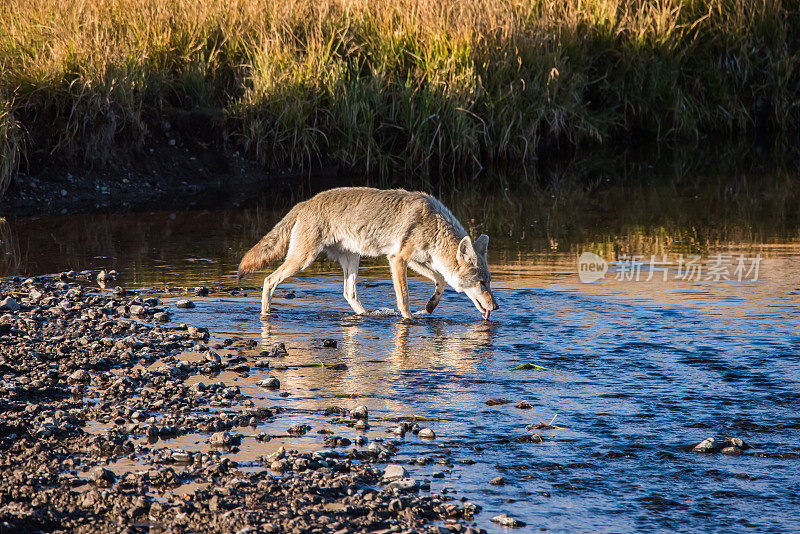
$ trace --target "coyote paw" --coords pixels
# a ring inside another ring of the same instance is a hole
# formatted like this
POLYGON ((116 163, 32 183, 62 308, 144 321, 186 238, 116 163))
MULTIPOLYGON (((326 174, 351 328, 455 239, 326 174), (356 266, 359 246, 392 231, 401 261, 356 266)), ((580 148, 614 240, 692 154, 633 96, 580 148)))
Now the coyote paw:
POLYGON ((419 310, 415 312, 412 314, 416 316, 425 315, 430 315, 430 312, 427 310, 419 310))

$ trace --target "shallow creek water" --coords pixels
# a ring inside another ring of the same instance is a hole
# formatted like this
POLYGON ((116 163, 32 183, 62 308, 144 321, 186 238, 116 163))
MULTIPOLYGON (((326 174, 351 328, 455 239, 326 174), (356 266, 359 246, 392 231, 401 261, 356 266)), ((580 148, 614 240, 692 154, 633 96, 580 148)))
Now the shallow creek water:
MULTIPOLYGON (((250 209, 7 220, 2 223, 4 274, 40 274, 68 269, 117 268, 122 286, 156 291, 164 287, 211 286, 209 297, 192 297, 195 309, 175 309, 173 297, 163 299, 178 321, 209 328, 217 340, 233 335, 286 343, 288 370, 254 370, 246 377, 225 373, 214 379, 237 385, 258 404, 292 409, 272 423, 243 433, 284 434, 287 426, 304 422, 314 429, 304 436, 262 443, 246 438, 235 458, 245 462, 285 444, 289 448, 320 448, 324 437, 314 432, 323 426, 354 440, 357 431, 333 424, 321 411, 328 407, 366 405, 370 411, 369 439, 398 439, 385 431, 395 424, 381 419, 414 414, 442 419, 426 423, 438 436, 429 442, 407 433, 399 458, 440 455, 446 444, 452 465, 407 466, 414 477, 431 480, 431 492, 449 488, 484 507, 477 522, 491 531, 502 531, 488 520, 503 511, 529 524, 525 529, 570 532, 681 531, 742 529, 782 532, 800 531, 800 454, 800 239, 796 191, 773 176, 771 186, 759 185, 759 197, 741 200, 737 193, 752 182, 741 178, 734 187, 667 181, 632 189, 611 183, 588 193, 519 190, 499 195, 456 194, 444 199, 471 231, 490 234, 489 258, 499 310, 485 322, 466 297, 449 289, 434 314, 407 325, 392 313, 355 317, 343 298, 340 266, 322 260, 280 287, 273 302, 274 316, 266 322, 259 319, 259 277, 244 280, 245 294, 229 295, 223 290, 237 286, 233 269, 244 251, 279 218, 283 209, 250 209), (686 449, 706 438, 740 437, 751 446, 744 455, 698 454, 686 449), (580 282, 577 257, 590 250, 610 263, 608 272, 596 283, 580 282), (280 378, 285 399, 254 384, 270 374, 280 378), (700 274, 677 270, 690 255, 699 255, 700 274), (344 369, 290 367, 310 363, 346 364, 344 369), (540 443, 518 443, 513 440, 535 432, 545 439, 540 443), (509 404, 488 407, 487 399, 508 398, 509 404), (321 338, 336 339, 337 347, 322 348, 321 338), (714 279, 723 264, 730 280, 714 279), (502 487, 488 482, 499 475, 507 481, 502 487), (661 270, 650 271, 651 256, 659 261, 661 270), (514 369, 524 363, 536 364, 534 369, 514 369), (641 267, 627 260, 641 255, 641 267), (747 270, 737 272, 740 258, 747 270)), ((361 267, 358 288, 360 299, 369 309, 394 308, 394 295, 385 262, 377 261, 361 267)), ((411 276, 412 311, 422 308, 432 290, 432 283, 411 276)), ((160 447, 205 448, 207 436, 193 435, 158 443, 160 447)))

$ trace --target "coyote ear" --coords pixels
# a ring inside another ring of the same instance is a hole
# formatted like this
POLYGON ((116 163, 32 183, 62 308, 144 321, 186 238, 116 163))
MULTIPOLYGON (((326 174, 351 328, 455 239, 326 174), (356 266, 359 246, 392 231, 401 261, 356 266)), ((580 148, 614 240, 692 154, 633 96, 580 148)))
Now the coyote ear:
POLYGON ((488 235, 482 234, 475 240, 474 244, 474 248, 477 254, 485 258, 487 254, 489 239, 488 235))
POLYGON ((466 235, 459 243, 457 253, 457 260, 461 263, 477 265, 477 257, 471 239, 466 235))

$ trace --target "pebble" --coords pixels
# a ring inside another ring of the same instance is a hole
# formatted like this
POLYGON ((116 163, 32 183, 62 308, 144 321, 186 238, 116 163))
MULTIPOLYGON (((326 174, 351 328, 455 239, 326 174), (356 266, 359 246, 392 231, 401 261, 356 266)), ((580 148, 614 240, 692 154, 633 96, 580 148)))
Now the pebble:
POLYGON ((725 455, 733 456, 737 456, 743 454, 742 449, 739 448, 734 446, 730 446, 726 447, 723 447, 720 452, 725 455))
POLYGON ((109 469, 99 466, 92 469, 89 473, 88 477, 90 481, 96 484, 101 485, 107 485, 112 484, 116 479, 115 474, 109 469))
POLYGON ((359 420, 355 423, 354 428, 357 430, 361 431, 365 431, 369 429, 370 427, 368 423, 364 420, 359 420))
POLYGON ((191 300, 185 299, 181 299, 176 302, 175 306, 178 308, 186 309, 190 309, 195 307, 195 305, 191 300))
POLYGON ((424 428, 420 429, 418 434, 420 438, 425 439, 435 439, 436 436, 434 431, 432 429, 428 428, 424 428))
POLYGON ((491 521, 500 525, 504 527, 511 528, 519 528, 523 527, 527 525, 526 523, 514 518, 505 513, 491 518, 491 521))
POLYGON ((693 447, 692 452, 707 453, 714 452, 715 448, 715 440, 713 437, 709 437, 693 447))
POLYGON ((217 432, 210 437, 209 442, 213 447, 223 447, 228 446, 232 444, 232 439, 231 435, 227 432, 217 432))
POLYGON ((383 475, 383 479, 390 481, 408 477, 408 472, 402 465, 396 464, 390 464, 385 468, 383 475))
POLYGON ((506 481, 504 477, 500 476, 498 476, 490 481, 490 484, 493 485, 500 486, 505 485, 506 481))
POLYGON ((0 301, 0 310, 9 311, 19 311, 20 307, 19 303, 12 297, 9 296, 0 301))
POLYGON ((361 405, 354 408, 351 412, 351 418, 356 419, 361 419, 365 420, 368 419, 368 411, 367 406, 361 405))
POLYGON ((268 389, 280 389, 280 381, 274 377, 269 377, 271 378, 264 379, 256 382, 256 385, 268 389))
POLYGON ((75 383, 89 383, 91 380, 91 376, 89 372, 85 370, 75 370, 69 377, 69 381, 75 383))

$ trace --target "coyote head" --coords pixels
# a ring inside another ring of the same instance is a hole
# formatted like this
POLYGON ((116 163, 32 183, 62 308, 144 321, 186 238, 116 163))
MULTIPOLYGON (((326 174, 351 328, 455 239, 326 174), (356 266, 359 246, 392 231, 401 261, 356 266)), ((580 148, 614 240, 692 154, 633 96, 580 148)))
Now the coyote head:
POLYGON ((494 298, 490 288, 491 275, 488 268, 486 257, 489 239, 487 235, 482 235, 473 243, 469 236, 465 236, 459 243, 456 256, 458 268, 455 281, 457 285, 450 284, 459 292, 464 292, 482 314, 484 319, 488 319, 491 311, 497 310, 499 306, 494 298))

